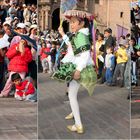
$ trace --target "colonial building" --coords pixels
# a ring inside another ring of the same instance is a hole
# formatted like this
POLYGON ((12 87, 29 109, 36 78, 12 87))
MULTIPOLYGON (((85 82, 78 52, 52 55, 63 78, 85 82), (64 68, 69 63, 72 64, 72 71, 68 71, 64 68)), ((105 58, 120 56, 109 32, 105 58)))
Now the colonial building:
MULTIPOLYGON (((15 1, 20 3, 21 2, 27 4, 37 4, 37 0, 6 0, 10 2, 11 1, 15 1)), ((2 4, 4 1, 5 0, 0 0, 0 4, 2 4)))
MULTIPOLYGON (((80 7, 80 8, 90 12, 91 13, 93 13, 96 18, 98 24, 98 28, 102 33, 106 28, 110 27, 113 31, 113 34, 117 36, 119 38, 120 35, 125 35, 130 32, 130 2, 126 0, 78 0, 78 7, 80 7)), ((56 30, 59 26, 59 22, 60 22, 59 18, 60 4, 60 0, 39 0, 38 3, 38 8, 39 12, 38 13, 39 21, 39 25, 42 30, 43 30, 48 27, 56 30)))
POLYGON ((127 0, 95 0, 95 7, 94 12, 97 17, 98 27, 101 32, 103 32, 105 28, 109 27, 113 30, 113 34, 118 38, 122 35, 127 35, 125 34, 130 33, 130 2, 127 0))
MULTIPOLYGON (((55 29, 56 31, 59 26, 60 20, 59 16, 60 10, 60 1, 62 0, 39 0, 38 3, 38 7, 39 13, 38 11, 39 17, 38 15, 39 21, 39 25, 42 30, 44 30, 44 29, 49 27, 50 28, 54 29, 54 31, 55 29)), ((79 1, 77 5, 77 6, 81 8, 79 9, 84 9, 91 12, 93 11, 92 8, 93 2, 95 1, 89 0, 77 0, 79 1)), ((67 24, 68 23, 64 22, 64 25, 67 29, 67 24)))

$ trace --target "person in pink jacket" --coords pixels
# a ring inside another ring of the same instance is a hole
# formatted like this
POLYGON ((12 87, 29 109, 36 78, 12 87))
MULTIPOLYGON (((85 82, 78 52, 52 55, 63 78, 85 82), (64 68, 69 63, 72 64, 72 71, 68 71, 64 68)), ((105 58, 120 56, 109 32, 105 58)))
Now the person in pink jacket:
POLYGON ((11 75, 15 73, 19 73, 19 75, 20 75, 22 79, 24 79, 26 74, 28 71, 28 64, 31 60, 32 62, 32 57, 31 50, 27 47, 27 43, 26 41, 21 39, 19 42, 20 43, 13 44, 8 50, 6 54, 7 57, 10 61, 8 65, 9 77, 2 91, 1 92, 0 97, 7 97, 9 94, 11 90, 13 84, 11 80, 11 75))

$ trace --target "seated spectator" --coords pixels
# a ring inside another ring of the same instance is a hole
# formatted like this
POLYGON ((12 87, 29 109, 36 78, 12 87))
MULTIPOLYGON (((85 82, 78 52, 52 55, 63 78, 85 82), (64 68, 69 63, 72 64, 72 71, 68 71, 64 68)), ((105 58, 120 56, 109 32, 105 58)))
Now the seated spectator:
POLYGON ((37 101, 37 97, 35 88, 32 83, 27 80, 22 80, 22 79, 18 73, 13 73, 15 74, 12 74, 11 78, 13 83, 15 84, 16 90, 16 91, 14 95, 17 100, 22 100, 34 102, 37 101))
POLYGON ((27 45, 27 42, 24 40, 20 40, 20 42, 16 44, 13 44, 8 50, 6 54, 6 55, 10 61, 8 65, 9 77, 5 85, 3 90, 1 92, 0 97, 7 97, 9 94, 11 90, 13 84, 11 80, 11 75, 15 73, 19 73, 19 75, 20 75, 22 79, 24 79, 26 74, 28 71, 28 63, 32 61, 32 55, 30 50, 27 45))

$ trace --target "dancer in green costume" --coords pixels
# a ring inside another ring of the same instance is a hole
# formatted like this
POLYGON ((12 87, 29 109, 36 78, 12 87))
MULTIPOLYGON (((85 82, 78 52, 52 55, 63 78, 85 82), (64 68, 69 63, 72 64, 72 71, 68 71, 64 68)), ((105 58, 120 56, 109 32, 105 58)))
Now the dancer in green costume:
POLYGON ((90 35, 87 22, 88 24, 91 15, 82 11, 74 10, 70 10, 65 13, 65 17, 70 20, 70 25, 71 31, 76 34, 70 40, 66 34, 64 32, 62 27, 59 27, 59 31, 68 47, 67 49, 67 53, 61 62, 63 63, 60 67, 60 69, 55 72, 51 77, 60 81, 69 82, 69 91, 68 89, 70 104, 72 111, 65 119, 70 119, 74 118, 75 122, 75 124, 73 125, 69 125, 67 128, 71 131, 73 131, 79 133, 84 133, 84 130, 80 115, 79 106, 77 99, 77 95, 80 85, 84 86, 87 90, 90 96, 92 94, 97 80, 97 76, 93 66, 93 63, 91 55, 91 50, 90 35))

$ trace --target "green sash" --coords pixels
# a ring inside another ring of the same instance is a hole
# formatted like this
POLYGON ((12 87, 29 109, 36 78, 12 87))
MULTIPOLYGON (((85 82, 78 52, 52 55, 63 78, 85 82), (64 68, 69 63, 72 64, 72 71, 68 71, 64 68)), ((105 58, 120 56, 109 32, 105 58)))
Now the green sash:
POLYGON ((80 53, 91 49, 91 45, 89 40, 89 36, 84 34, 80 32, 78 32, 74 37, 73 35, 71 42, 74 54, 75 55, 79 54, 80 53))

